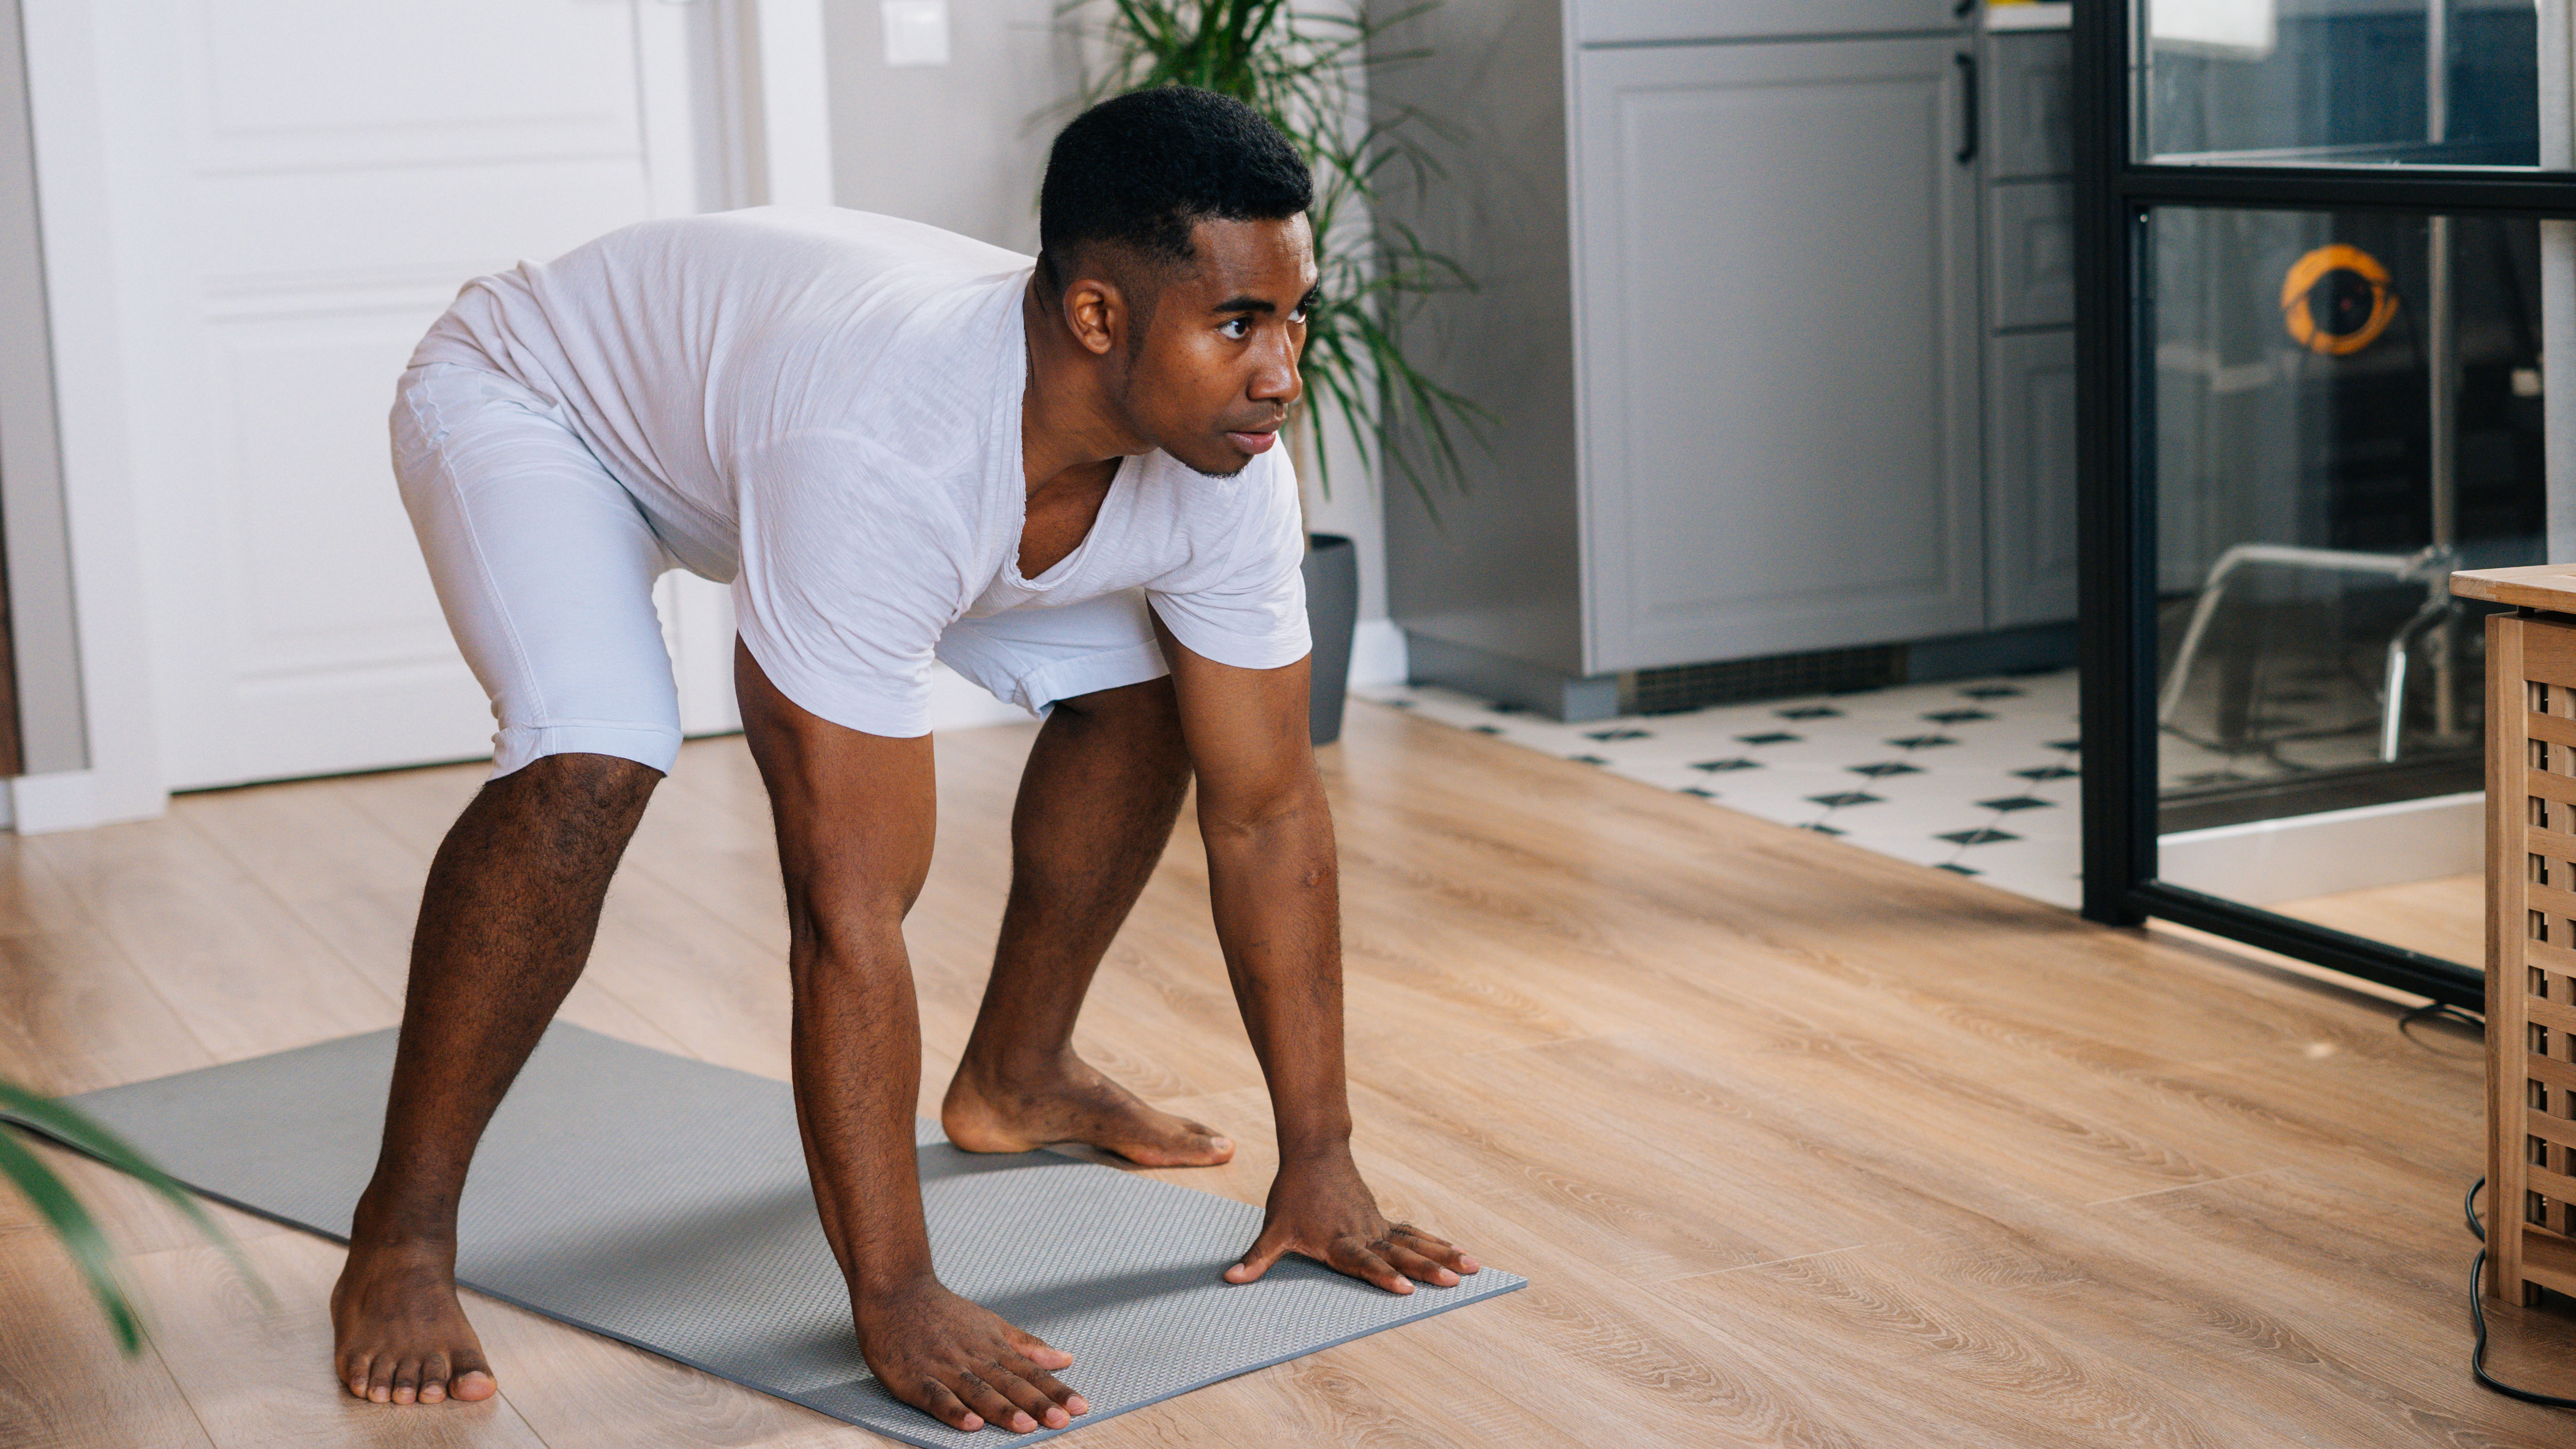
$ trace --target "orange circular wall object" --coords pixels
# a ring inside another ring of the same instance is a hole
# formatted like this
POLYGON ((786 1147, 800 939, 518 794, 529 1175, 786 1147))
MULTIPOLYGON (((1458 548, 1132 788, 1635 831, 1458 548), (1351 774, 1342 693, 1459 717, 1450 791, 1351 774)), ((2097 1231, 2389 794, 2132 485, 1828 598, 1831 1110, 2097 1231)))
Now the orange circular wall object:
POLYGON ((2302 346, 2323 355, 2347 356, 2366 348, 2381 335, 2397 313, 2397 298, 2389 286, 2390 274, 2376 258, 2355 247, 2338 243, 2312 250, 2300 258, 2285 275, 2280 302, 2287 331, 2302 346), (2350 274, 2366 286, 2369 300, 2368 312, 2356 321, 2337 316, 2340 329, 2321 323, 2315 311, 2318 286, 2338 272, 2350 274))

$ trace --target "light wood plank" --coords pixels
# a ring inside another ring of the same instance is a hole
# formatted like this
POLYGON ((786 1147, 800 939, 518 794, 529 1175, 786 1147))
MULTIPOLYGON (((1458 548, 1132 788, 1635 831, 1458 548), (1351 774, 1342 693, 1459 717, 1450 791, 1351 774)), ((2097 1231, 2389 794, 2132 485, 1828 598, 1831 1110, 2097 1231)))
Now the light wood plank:
POLYGON ((429 1449, 541 1449, 542 1442, 512 1407, 505 1393, 477 1404, 449 1403, 421 1413, 416 1406, 377 1405, 353 1398, 333 1378, 327 1296, 344 1256, 339 1246, 303 1234, 285 1233, 249 1241, 243 1249, 278 1301, 265 1308, 212 1248, 178 1249, 130 1259, 129 1272, 159 1319, 156 1342, 214 1449, 282 1449, 350 1445, 429 1449))
POLYGON ((65 878, 108 936, 218 1060, 232 1060, 391 1025, 399 1018, 398 1000, 352 968, 290 913, 287 907, 181 820, 166 820, 30 838, 25 844, 65 878))
POLYGON ((123 1356, 96 1305, 58 1246, 41 1232, 0 1228, 0 1341, 0 1443, 15 1449, 72 1449, 76 1446, 128 1445, 172 1449, 211 1449, 208 1439, 151 1341, 133 1358, 123 1356))
POLYGON ((2268 908, 2290 916, 2414 950, 2446 960, 2482 967, 2485 959, 2486 908, 2483 875, 2475 874, 2430 879, 2281 903, 2268 908))

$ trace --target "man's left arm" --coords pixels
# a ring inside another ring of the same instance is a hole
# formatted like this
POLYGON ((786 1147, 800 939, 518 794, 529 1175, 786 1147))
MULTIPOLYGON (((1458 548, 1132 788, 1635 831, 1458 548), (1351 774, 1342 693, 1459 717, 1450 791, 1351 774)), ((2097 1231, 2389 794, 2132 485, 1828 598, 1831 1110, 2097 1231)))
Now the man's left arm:
POLYGON ((1198 815, 1209 864, 1215 923, 1233 991, 1266 1077, 1277 1123, 1280 1157, 1262 1234, 1225 1279, 1238 1284, 1258 1280, 1281 1255, 1294 1251, 1395 1293, 1411 1293, 1413 1280, 1449 1287, 1480 1265, 1454 1245, 1384 1216, 1355 1166, 1345 1077, 1337 861, 1332 825, 1308 737, 1309 661, 1264 671, 1218 664, 1187 649, 1157 620, 1158 634, 1174 677, 1186 743, 1198 781, 1198 815))

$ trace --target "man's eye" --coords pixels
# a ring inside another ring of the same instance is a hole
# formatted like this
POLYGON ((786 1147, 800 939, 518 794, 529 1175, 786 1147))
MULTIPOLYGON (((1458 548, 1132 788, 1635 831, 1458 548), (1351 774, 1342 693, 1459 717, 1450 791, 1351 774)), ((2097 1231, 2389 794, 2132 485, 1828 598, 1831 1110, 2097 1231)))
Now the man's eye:
POLYGON ((1221 325, 1220 331, 1230 338, 1239 340, 1249 335, 1251 328, 1250 319, 1237 317, 1228 320, 1221 325))

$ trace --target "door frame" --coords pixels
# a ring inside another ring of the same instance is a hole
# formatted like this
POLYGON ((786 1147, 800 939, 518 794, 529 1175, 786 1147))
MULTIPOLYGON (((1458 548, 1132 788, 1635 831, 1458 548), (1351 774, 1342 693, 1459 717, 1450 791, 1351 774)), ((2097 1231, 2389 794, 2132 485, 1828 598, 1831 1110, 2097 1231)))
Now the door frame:
POLYGON ((34 163, 18 0, 0 0, 0 534, 6 541, 7 688, 10 747, 0 773, 50 775, 84 770, 88 763, 72 605, 69 541, 64 526, 60 455, 34 163))
MULTIPOLYGON (((2183 887, 2158 878, 2155 428, 2151 410, 2152 340, 2136 322, 2150 283, 2143 229, 2154 207, 2356 211, 2550 218, 2576 218, 2576 172, 2143 164, 2133 160, 2133 48, 2141 42, 2131 0, 2077 4, 2073 16, 2076 145, 2078 505, 2084 917, 2127 927, 2162 918, 2448 1004, 2477 1008, 2484 1000, 2483 970, 2183 887)), ((2567 439, 2549 441, 2554 475, 2567 439)), ((2561 0, 2551 0, 2542 17, 2566 18, 2561 0)))

